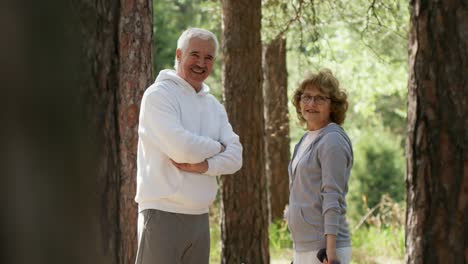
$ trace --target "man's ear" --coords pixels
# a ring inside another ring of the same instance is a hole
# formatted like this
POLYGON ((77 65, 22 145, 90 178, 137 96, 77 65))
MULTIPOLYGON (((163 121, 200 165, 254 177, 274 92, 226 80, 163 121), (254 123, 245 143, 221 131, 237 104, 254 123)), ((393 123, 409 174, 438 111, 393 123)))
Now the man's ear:
POLYGON ((180 62, 180 61, 182 54, 182 50, 178 48, 177 50, 176 48, 176 57, 178 62, 180 62))

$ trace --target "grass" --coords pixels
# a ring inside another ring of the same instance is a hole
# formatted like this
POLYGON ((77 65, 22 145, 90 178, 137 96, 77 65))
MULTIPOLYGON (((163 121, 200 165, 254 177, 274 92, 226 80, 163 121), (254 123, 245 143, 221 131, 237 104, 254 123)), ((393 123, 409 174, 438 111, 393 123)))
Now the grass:
POLYGON ((368 227, 364 227, 359 229, 352 234, 353 254, 353 263, 373 264, 384 263, 403 263, 404 257, 404 227, 379 227, 372 226, 368 227))
MULTIPOLYGON (((395 264, 404 262, 404 226, 394 227, 363 226, 352 234, 352 241, 353 249, 352 264, 395 264)), ((292 243, 290 239, 286 224, 283 222, 275 222, 269 227, 270 239, 270 256, 271 264, 287 264, 291 263, 293 256, 292 243)), ((221 245, 220 239, 219 222, 214 223, 212 222, 210 230, 211 232, 211 244, 210 263, 220 263, 221 245)))
MULTIPOLYGON (((388 197, 383 197, 380 203, 375 209, 369 209, 369 215, 362 220, 362 224, 358 229, 353 231, 351 236, 353 249, 352 264, 395 264, 404 263, 404 217, 405 208, 394 202, 388 197)), ((269 226, 270 264, 290 264, 293 258, 292 244, 287 226, 284 221, 276 221, 269 226)), ((210 229, 211 241, 210 264, 220 263, 221 247, 219 224, 219 215, 218 210, 215 206, 210 212, 210 229)))

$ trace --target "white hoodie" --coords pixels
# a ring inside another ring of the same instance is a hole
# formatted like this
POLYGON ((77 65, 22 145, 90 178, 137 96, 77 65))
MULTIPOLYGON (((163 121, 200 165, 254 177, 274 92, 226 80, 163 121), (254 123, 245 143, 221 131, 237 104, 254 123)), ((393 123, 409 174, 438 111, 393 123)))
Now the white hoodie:
POLYGON ((208 213, 208 208, 215 198, 217 191, 216 176, 223 174, 232 174, 239 170, 242 165, 242 147, 237 136, 233 131, 224 108, 209 92, 209 87, 203 83, 202 89, 197 93, 191 85, 181 78, 172 70, 162 70, 154 83, 145 92, 142 99, 139 120, 139 133, 137 164, 137 191, 135 200, 139 205, 139 211, 146 209, 155 209, 177 213, 194 214, 208 213), (178 169, 171 163, 170 159, 180 163, 197 163, 207 160, 209 168, 204 174, 186 172, 178 169), (220 153, 221 143, 226 147, 225 151, 220 153))

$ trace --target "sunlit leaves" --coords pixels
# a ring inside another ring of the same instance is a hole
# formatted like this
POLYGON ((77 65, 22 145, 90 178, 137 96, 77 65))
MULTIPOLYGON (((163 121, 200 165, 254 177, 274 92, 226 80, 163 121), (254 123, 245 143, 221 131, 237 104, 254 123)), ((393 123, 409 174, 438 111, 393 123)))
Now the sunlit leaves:
POLYGON ((327 67, 333 70, 340 80, 342 85, 348 92, 350 104, 350 109, 345 126, 355 129, 366 129, 376 127, 386 127, 398 134, 404 133, 404 127, 406 123, 407 45, 407 35, 408 13, 406 1, 396 1, 317 1, 313 4, 307 1, 313 8, 304 9, 303 19, 291 26, 287 35, 289 51, 288 55, 289 87, 293 90, 308 71, 316 71, 321 68, 327 67), (314 17, 314 23, 305 23, 307 17, 314 17))
MULTIPOLYGON (((221 34, 221 9, 219 1, 213 0, 158 0, 153 3, 154 17, 154 32, 155 58, 154 63, 156 74, 162 69, 173 68, 174 64, 175 52, 177 44, 177 40, 182 31, 189 27, 200 27, 205 28, 213 32, 220 38, 221 34)), ((211 88, 216 97, 221 98, 222 91, 221 88, 221 56, 218 56, 212 73, 207 82, 211 88)))

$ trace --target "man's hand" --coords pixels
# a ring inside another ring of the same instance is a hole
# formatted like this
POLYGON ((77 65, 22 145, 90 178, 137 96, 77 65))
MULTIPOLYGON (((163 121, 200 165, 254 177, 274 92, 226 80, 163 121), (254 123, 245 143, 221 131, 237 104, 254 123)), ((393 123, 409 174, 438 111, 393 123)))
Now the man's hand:
POLYGON ((208 169, 208 163, 206 160, 202 162, 193 164, 187 163, 178 163, 174 161, 171 159, 172 164, 178 168, 178 169, 189 172, 200 173, 200 174, 205 173, 208 169))

